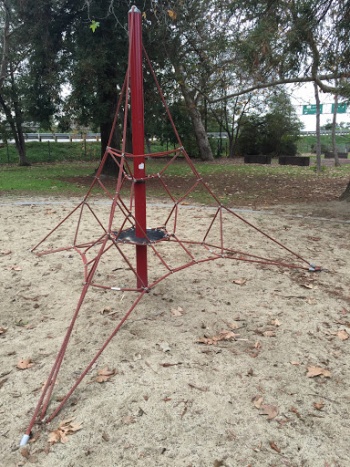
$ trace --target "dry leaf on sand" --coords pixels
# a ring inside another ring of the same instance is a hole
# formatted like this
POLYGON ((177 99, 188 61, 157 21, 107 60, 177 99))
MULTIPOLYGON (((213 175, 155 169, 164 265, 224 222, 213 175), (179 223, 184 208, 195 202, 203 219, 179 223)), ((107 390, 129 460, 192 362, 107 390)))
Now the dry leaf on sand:
POLYGON ((20 266, 16 265, 11 265, 13 266, 9 266, 5 268, 6 270, 21 271, 22 271, 22 268, 20 266))
POLYGON ((313 403, 313 407, 317 410, 322 410, 325 404, 323 401, 319 401, 321 402, 315 402, 313 403))
POLYGON ((134 417, 130 415, 127 416, 123 418, 123 422, 125 425, 129 425, 135 423, 136 423, 136 421, 134 417))
POLYGON ((108 367, 106 367, 98 371, 98 374, 95 379, 95 381, 99 383, 103 383, 109 381, 109 379, 117 373, 116 369, 112 369, 111 371, 108 367))
POLYGON ((267 330, 268 331, 264 331, 263 334, 266 337, 274 337, 276 336, 276 332, 275 331, 267 330))
POLYGON ((276 406, 271 405, 267 404, 262 404, 260 408, 261 408, 261 410, 260 414, 263 415, 267 415, 267 419, 270 420, 271 420, 277 416, 279 412, 278 407, 276 406))
POLYGON ((21 359, 17 364, 17 368, 23 370, 31 368, 34 364, 30 358, 25 358, 27 359, 21 359))
POLYGON ((344 341, 345 340, 349 339, 349 335, 346 330, 339 330, 337 333, 338 338, 344 341))
POLYGON ((174 316, 178 317, 183 315, 184 313, 184 309, 179 306, 176 308, 171 309, 171 314, 174 316))
POLYGON ((211 337, 204 337, 200 338, 195 342, 208 345, 217 345, 218 342, 223 341, 230 340, 234 340, 240 335, 227 330, 224 330, 219 333, 219 335, 211 337))
POLYGON ((281 323, 277 318, 271 321, 271 325, 278 327, 281 326, 281 323))
POLYGON ((0 335, 5 333, 7 330, 8 329, 1 326, 0 327, 0 335))
POLYGON ((67 436, 72 434, 78 431, 82 428, 82 423, 74 422, 74 418, 70 418, 62 421, 57 429, 53 431, 49 434, 48 441, 51 445, 60 442, 65 443, 69 440, 67 436))
POLYGON ((331 377, 331 373, 329 370, 319 367, 311 366, 307 368, 308 371, 306 376, 311 378, 319 376, 324 377, 330 378, 331 377))
POLYGON ((252 402, 257 409, 260 409, 262 405, 263 401, 263 397, 260 395, 255 395, 257 396, 253 397, 252 402))
POLYGON ((235 279, 237 280, 232 280, 232 284, 233 283, 237 285, 241 285, 241 286, 246 284, 247 280, 248 279, 235 279))
POLYGON ((280 453, 281 451, 281 449, 277 446, 275 442, 271 441, 269 443, 271 448, 277 452, 280 453))

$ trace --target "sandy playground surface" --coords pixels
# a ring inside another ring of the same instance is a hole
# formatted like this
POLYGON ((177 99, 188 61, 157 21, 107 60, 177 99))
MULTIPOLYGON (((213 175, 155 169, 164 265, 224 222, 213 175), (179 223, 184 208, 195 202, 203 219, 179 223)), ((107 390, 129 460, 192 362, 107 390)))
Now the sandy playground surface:
MULTIPOLYGON (((6 466, 38 465, 43 466, 193 466, 349 466, 350 398, 349 338, 350 330, 350 204, 336 203, 276 207, 259 211, 239 212, 246 218, 309 260, 328 269, 318 273, 226 260, 207 262, 172 275, 146 295, 78 388, 59 415, 48 425, 34 427, 32 439, 27 448, 19 449, 19 442, 28 424, 75 308, 82 288, 82 263, 78 255, 69 251, 38 257, 28 251, 78 202, 59 198, 25 199, 2 197, 0 201, 0 288, 1 292, 0 315, 0 423, 1 431, 0 464, 6 466), (107 366, 110 372, 105 378, 98 378, 107 366), (70 423, 72 428, 64 438, 64 430, 70 423), (62 426, 62 420, 73 419, 62 426)), ((53 394, 49 413, 70 387, 135 298, 134 294, 93 289, 86 298, 53 394)), ((224 226, 234 244, 253 252, 265 249, 268 256, 275 251, 237 221, 224 226)), ((195 235, 213 214, 211 208, 186 206, 183 216, 188 236, 195 235)), ((107 275, 113 282, 129 284, 129 272, 106 261, 107 275)), ((149 212, 150 217, 161 218, 167 206, 155 205, 149 212)), ((56 240, 65 242, 74 227, 66 226, 56 240)), ((102 204, 98 207, 107 216, 109 206, 102 204)), ((284 253, 276 251, 281 260, 284 253)), ((83 228, 89 230, 89 221, 83 228)))

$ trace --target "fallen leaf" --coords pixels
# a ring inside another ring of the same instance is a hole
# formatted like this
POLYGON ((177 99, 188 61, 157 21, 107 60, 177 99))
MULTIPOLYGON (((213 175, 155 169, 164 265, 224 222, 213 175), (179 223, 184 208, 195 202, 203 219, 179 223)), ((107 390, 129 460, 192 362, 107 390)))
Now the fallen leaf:
POLYGON ((263 332, 263 335, 266 337, 274 337, 276 336, 276 332, 274 331, 266 330, 268 331, 263 332))
POLYGON ((0 335, 5 333, 7 330, 8 329, 1 326, 0 327, 0 335))
POLYGON ((257 409, 260 409, 262 405, 263 401, 263 397, 261 395, 257 395, 253 397, 252 402, 257 409))
POLYGON ((299 366, 300 364, 300 362, 296 361, 290 361, 290 364, 295 366, 299 366))
POLYGON ((61 421, 58 428, 49 434, 48 441, 50 444, 54 444, 60 442, 64 444, 68 441, 68 436, 78 431, 82 428, 82 423, 74 422, 74 417, 61 421))
POLYGON ((271 441, 269 443, 271 448, 277 452, 278 453, 282 452, 281 451, 280 447, 279 449, 275 442, 271 441))
POLYGON ((30 358, 26 358, 28 359, 21 359, 17 364, 17 368, 21 369, 22 370, 31 368, 34 364, 30 358))
POLYGON ((103 308, 99 311, 100 315, 101 313, 102 315, 111 313, 112 309, 109 307, 105 307, 103 308))
POLYGON ((123 423, 127 425, 135 423, 136 421, 134 417, 130 415, 127 416, 123 418, 123 423))
POLYGON ((331 378, 331 373, 329 370, 319 367, 318 367, 311 366, 307 368, 308 371, 306 376, 311 378, 319 376, 331 378))
POLYGON ((313 289, 315 287, 311 284, 301 284, 302 287, 309 289, 313 289))
POLYGON ((235 279, 237 280, 232 280, 232 284, 233 283, 237 285, 241 285, 241 286, 246 284, 247 280, 245 279, 235 279))
POLYGON ((1 250, 0 252, 3 256, 11 254, 13 252, 10 250, 1 250))
POLYGON ((183 315, 184 314, 184 310, 180 307, 175 308, 177 309, 171 309, 171 312, 173 316, 177 316, 178 317, 183 315))
POLYGON ((339 330, 337 333, 338 338, 342 340, 343 341, 349 339, 349 335, 346 330, 339 330))
POLYGON ((238 336, 238 334, 236 334, 231 331, 228 331, 224 330, 220 332, 219 336, 220 340, 226 340, 235 339, 236 336, 238 336))
POLYGON ((188 386, 191 388, 196 389, 203 392, 207 392, 209 388, 207 386, 201 387, 195 385, 191 383, 188 383, 188 386))
POLYGON ((273 320, 271 322, 272 325, 277 327, 281 326, 281 322, 277 319, 273 320))
POLYGON ((16 265, 11 265, 13 266, 9 266, 5 268, 6 270, 21 271, 22 271, 22 268, 20 266, 16 265))
POLYGON ((72 421, 74 420, 72 418, 68 425, 68 431, 73 433, 80 430, 82 427, 82 423, 72 421))
POLYGON ((290 409, 290 411, 294 413, 299 419, 302 419, 302 417, 298 411, 297 408, 296 408, 292 406, 290 409))
POLYGON ((261 408, 261 410, 260 414, 263 415, 267 415, 267 419, 270 420, 271 420, 277 416, 279 412, 278 407, 271 405, 266 404, 262 404, 260 408, 261 408))
POLYGON ((323 401, 319 401, 321 402, 314 402, 313 405, 316 410, 322 410, 325 404, 323 401))
POLYGON ((117 372, 115 368, 111 370, 107 367, 104 368, 98 371, 98 375, 95 379, 95 381, 99 383, 103 383, 107 381, 113 376, 118 373, 117 372))
POLYGON ((48 443, 53 444, 58 443, 61 439, 61 434, 60 430, 55 430, 51 432, 50 433, 48 437, 48 443))
POLYGON ((225 330, 224 330, 219 333, 219 335, 211 337, 204 337, 200 338, 195 342, 210 345, 217 345, 218 342, 225 340, 231 340, 231 339, 235 340, 235 338, 240 334, 236 334, 231 331, 225 330))

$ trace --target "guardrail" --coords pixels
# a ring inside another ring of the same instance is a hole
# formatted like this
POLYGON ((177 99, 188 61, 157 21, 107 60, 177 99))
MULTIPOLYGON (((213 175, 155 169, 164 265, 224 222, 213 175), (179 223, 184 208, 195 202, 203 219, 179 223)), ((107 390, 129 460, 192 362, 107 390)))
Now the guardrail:
POLYGON ((70 142, 75 141, 85 141, 83 140, 92 141, 100 141, 101 138, 100 133, 24 133, 25 141, 40 141, 38 142, 46 141, 52 141, 61 142, 68 141, 70 142))
MULTIPOLYGON (((101 137, 100 133, 24 133, 25 139, 27 141, 54 141, 58 142, 71 141, 85 141, 83 140, 92 141, 100 141, 101 137)), ((211 138, 220 138, 226 139, 228 136, 226 132, 208 132, 207 135, 211 138)), ((300 136, 316 136, 316 131, 308 131, 304 130, 300 132, 300 136)), ((340 129, 336 131, 336 135, 350 135, 350 129, 340 129)), ((320 133, 322 135, 330 135, 332 134, 331 130, 321 130, 320 133)))

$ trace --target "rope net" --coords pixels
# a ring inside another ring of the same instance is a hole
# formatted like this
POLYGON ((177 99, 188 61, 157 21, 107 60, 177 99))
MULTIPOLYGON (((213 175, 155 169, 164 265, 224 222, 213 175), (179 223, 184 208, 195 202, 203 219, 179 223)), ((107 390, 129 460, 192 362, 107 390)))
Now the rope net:
POLYGON ((21 444, 26 444, 35 423, 50 422, 59 412, 146 293, 169 276, 191 266, 224 258, 236 261, 308 270, 319 270, 302 257, 228 207, 224 206, 198 172, 182 143, 147 54, 143 49, 145 59, 156 86, 158 94, 175 134, 177 143, 174 149, 158 153, 138 155, 126 152, 130 78, 130 68, 128 69, 117 107, 109 143, 89 189, 80 203, 31 250, 39 256, 68 251, 76 252, 82 260, 84 283, 77 305, 52 368, 21 444), (121 319, 51 414, 47 415, 57 378, 77 319, 87 294, 92 289, 107 290, 117 294, 135 291, 134 298, 129 301, 121 319), (148 195, 147 214, 152 223, 150 227, 145 228, 141 226, 135 214, 135 189, 137 184, 146 184, 148 195), (139 246, 147 247, 148 253, 147 271, 149 276, 146 284, 137 267, 137 250, 139 246), (123 123, 123 141, 121 150, 111 147, 112 136, 120 119, 123 123), (118 167, 118 175, 115 181, 103 176, 103 169, 110 157, 118 167), (147 175, 137 179, 133 174, 133 167, 142 157, 147 159, 147 175), (180 187, 176 185, 175 173, 177 166, 181 166, 182 182, 180 187), (211 207, 196 211, 194 205, 202 199, 211 207), (190 221, 193 228, 189 228, 189 211, 192 216, 190 221), (153 193, 157 193, 157 200, 151 198, 153 193))

